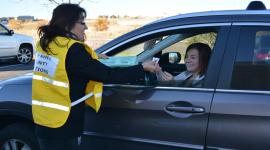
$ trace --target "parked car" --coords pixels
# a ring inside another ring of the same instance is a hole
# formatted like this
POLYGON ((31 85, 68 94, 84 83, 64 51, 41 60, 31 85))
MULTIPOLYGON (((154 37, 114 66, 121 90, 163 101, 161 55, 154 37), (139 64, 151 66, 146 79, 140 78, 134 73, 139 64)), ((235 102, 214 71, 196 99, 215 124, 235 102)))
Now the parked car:
POLYGON ((9 29, 5 26, 1 24, 0 25, 0 59, 12 59, 16 58, 19 63, 26 64, 32 61, 34 50, 34 41, 32 37, 20 34, 18 34, 14 33, 14 31, 9 29))
MULTIPOLYGON (((190 43, 201 42, 209 44, 212 49, 212 53, 203 86, 199 87, 185 87, 179 82, 162 83, 155 80, 155 75, 149 73, 144 81, 136 81, 125 84, 104 84, 102 108, 97 115, 89 106, 85 111, 85 127, 83 135, 83 149, 113 150, 111 149, 128 150, 162 150, 185 149, 270 149, 270 129, 270 62, 266 57, 257 57, 260 52, 269 53, 270 49, 265 49, 270 41, 270 10, 238 10, 236 11, 214 11, 179 15, 159 20, 139 28, 111 41, 97 49, 97 52, 113 56, 131 56, 136 57, 138 63, 156 57, 160 58, 159 64, 165 69, 176 75, 185 69, 183 60, 186 48, 190 43)), ((6 80, 0 83, 0 142, 5 149, 14 149, 13 146, 19 149, 28 148, 39 149, 33 131, 33 125, 31 111, 31 85, 32 75, 27 75, 6 80)))

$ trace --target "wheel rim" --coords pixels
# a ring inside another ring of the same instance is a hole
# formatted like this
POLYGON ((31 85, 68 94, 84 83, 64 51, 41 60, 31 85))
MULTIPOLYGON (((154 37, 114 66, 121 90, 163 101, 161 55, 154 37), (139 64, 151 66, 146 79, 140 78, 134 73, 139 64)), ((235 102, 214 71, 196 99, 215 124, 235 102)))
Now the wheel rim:
POLYGON ((27 63, 31 61, 32 57, 32 51, 30 49, 26 48, 21 48, 23 49, 20 49, 17 55, 17 58, 20 63, 27 63))
POLYGON ((31 149, 27 144, 22 141, 15 139, 11 139, 9 140, 8 140, 3 143, 3 148, 2 146, 1 150, 31 150, 31 149))

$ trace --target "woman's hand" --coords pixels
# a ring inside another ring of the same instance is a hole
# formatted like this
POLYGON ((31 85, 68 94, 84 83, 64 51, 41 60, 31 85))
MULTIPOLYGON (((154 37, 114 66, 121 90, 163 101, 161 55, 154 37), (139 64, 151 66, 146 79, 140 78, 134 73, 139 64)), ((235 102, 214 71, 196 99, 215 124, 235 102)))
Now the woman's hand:
POLYGON ((154 73, 159 72, 161 69, 161 67, 155 62, 148 60, 150 61, 146 61, 142 63, 142 65, 144 70, 147 71, 154 73))
POLYGON ((161 80, 166 81, 174 80, 173 79, 173 75, 165 71, 160 71, 159 73, 161 80))

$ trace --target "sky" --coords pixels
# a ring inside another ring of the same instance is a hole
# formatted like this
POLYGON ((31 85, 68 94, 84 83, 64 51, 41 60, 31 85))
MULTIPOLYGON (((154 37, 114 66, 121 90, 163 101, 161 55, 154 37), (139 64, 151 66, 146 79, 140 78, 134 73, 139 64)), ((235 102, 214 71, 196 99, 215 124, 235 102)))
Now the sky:
MULTIPOLYGON (((131 16, 162 17, 165 17, 180 14, 195 12, 205 11, 222 10, 226 10, 245 9, 251 0, 85 0, 81 3, 81 7, 85 8, 87 12, 87 18, 89 19, 96 18, 100 15, 118 15, 122 16, 126 15, 131 16)), ((52 12, 56 5, 48 2, 48 0, 0 0, 1 3, 0 8, 0 17, 15 17, 23 15, 29 15, 33 16, 38 19, 45 19, 50 20, 52 12)), ((270 9, 270 0, 261 0, 266 6, 266 7, 270 9)))

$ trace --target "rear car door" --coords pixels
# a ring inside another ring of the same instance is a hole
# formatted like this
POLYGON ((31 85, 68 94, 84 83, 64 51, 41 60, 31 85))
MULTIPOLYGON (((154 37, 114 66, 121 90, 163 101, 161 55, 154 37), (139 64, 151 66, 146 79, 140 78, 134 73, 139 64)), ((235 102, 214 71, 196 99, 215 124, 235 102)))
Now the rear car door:
POLYGON ((234 23, 233 31, 226 51, 217 90, 214 97, 210 115, 207 140, 207 145, 209 149, 269 149, 270 145, 269 141, 270 137, 270 132, 269 128, 270 124, 270 56, 270 25, 259 23, 234 23))
MULTIPOLYGON (((125 49, 132 49, 136 47, 144 47, 140 43, 159 37, 174 37, 174 35, 195 35, 201 32, 210 32, 214 31, 216 35, 215 41, 213 45, 213 50, 206 78, 203 87, 197 88, 189 88, 167 84, 163 85, 157 84, 152 84, 150 80, 143 83, 137 82, 126 84, 105 84, 104 89, 102 107, 99 113, 96 114, 91 108, 86 109, 85 127, 83 144, 85 148, 90 147, 94 149, 110 149, 147 150, 151 149, 155 150, 190 149, 204 149, 206 133, 208 121, 208 117, 216 83, 226 41, 230 28, 231 23, 216 23, 214 24, 204 24, 188 26, 182 26, 157 30, 142 34, 133 40, 124 44, 125 49)), ((112 50, 120 51, 118 46, 112 50)), ((165 39, 159 45, 166 44, 165 39)), ((144 55, 145 52, 141 52, 139 56, 144 55)), ((184 43, 186 42, 178 41, 184 43)))

